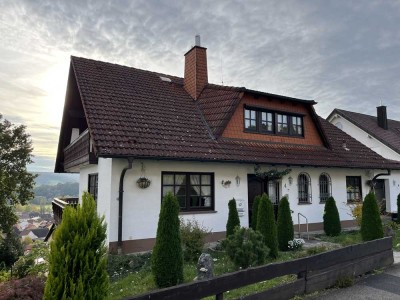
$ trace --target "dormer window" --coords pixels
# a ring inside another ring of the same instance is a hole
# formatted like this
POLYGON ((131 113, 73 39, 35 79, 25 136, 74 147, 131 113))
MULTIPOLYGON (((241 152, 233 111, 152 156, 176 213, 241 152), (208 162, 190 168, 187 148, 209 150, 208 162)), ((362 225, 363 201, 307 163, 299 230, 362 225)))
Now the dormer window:
POLYGON ((266 110, 261 108, 257 108, 245 107, 244 112, 244 128, 245 132, 254 132, 268 134, 285 135, 302 137, 304 136, 303 123, 303 116, 289 113, 285 113, 276 111, 266 110))

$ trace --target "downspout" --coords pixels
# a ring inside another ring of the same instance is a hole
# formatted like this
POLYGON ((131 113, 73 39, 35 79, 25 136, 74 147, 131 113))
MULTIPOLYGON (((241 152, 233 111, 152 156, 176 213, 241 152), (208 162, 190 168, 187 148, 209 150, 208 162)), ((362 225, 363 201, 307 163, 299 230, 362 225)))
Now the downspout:
POLYGON ((123 187, 125 174, 127 170, 132 169, 133 159, 134 158, 128 158, 128 166, 123 169, 120 176, 119 189, 119 199, 118 197, 119 202, 119 206, 118 225, 118 235, 117 250, 118 254, 122 254, 122 224, 123 216, 122 218, 123 210, 123 191, 124 193, 123 187))

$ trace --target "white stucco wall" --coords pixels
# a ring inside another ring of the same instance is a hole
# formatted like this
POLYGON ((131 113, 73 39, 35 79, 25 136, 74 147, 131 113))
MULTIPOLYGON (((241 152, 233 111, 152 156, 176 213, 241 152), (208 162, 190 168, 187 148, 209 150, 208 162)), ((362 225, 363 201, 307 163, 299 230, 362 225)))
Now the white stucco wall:
MULTIPOLYGON (((358 127, 346 119, 339 115, 336 114, 327 120, 336 126, 339 122, 341 124, 340 129, 359 141, 383 157, 388 159, 400 161, 400 154, 394 151, 384 144, 368 134, 368 133, 358 127)), ((397 197, 400 192, 400 171, 393 170, 391 176, 380 176, 379 179, 385 179, 386 207, 386 211, 390 213, 397 213, 397 197)))
MULTIPOLYGON (((248 227, 248 207, 247 174, 254 174, 254 165, 246 164, 186 162, 135 160, 132 169, 127 171, 124 182, 123 221, 123 240, 154 238, 156 234, 158 219, 161 203, 161 171, 191 172, 214 172, 215 186, 215 212, 211 212, 195 214, 181 214, 184 219, 195 219, 214 232, 220 232, 225 231, 228 214, 228 201, 233 198, 238 199, 244 199, 244 215, 240 217, 241 225, 248 227), (150 187, 146 189, 140 189, 135 182, 142 175, 141 168, 141 161, 145 167, 145 176, 152 181, 150 187), (230 180, 232 183, 229 188, 222 187, 221 180, 230 180), (235 178, 237 174, 241 179, 240 186, 236 185, 235 178)), ((299 212, 305 215, 310 223, 322 223, 324 204, 320 204, 318 179, 322 172, 328 173, 332 180, 332 192, 337 204, 341 220, 351 220, 349 208, 346 202, 346 176, 362 176, 362 190, 363 198, 369 192, 369 188, 365 183, 371 176, 364 170, 329 168, 292 168, 291 173, 282 179, 280 195, 283 196, 287 194, 291 205, 293 221, 297 225, 297 217, 299 212), (312 204, 298 204, 297 176, 301 172, 306 172, 311 176, 312 190, 312 204), (293 184, 289 185, 288 177, 293 177, 293 184)), ((100 158, 98 167, 99 177, 98 212, 105 215, 108 226, 109 242, 117 241, 118 227, 118 190, 119 180, 122 169, 128 165, 127 161, 122 159, 104 159, 100 158)), ((81 190, 86 190, 88 174, 95 172, 97 167, 87 167, 81 170, 81 190)), ((266 167, 265 170, 269 170, 273 167, 266 167)))

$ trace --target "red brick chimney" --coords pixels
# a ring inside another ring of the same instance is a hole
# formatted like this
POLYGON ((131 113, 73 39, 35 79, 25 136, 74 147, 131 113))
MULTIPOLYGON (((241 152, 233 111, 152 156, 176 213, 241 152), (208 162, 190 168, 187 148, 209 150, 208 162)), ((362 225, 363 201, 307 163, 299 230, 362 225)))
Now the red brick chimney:
POLYGON ((191 49, 185 54, 185 59, 184 82, 184 87, 191 97, 196 100, 202 91, 205 86, 208 82, 207 63, 206 48, 200 46, 200 36, 196 34, 195 42, 196 40, 195 46, 191 49))

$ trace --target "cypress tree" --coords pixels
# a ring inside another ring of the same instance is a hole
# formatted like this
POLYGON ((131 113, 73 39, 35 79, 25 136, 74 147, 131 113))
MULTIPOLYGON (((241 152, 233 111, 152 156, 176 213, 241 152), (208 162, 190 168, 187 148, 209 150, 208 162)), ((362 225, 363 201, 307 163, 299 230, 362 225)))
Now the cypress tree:
POLYGON ((255 196, 252 209, 252 217, 251 228, 254 230, 256 230, 257 226, 257 220, 258 208, 261 197, 262 196, 259 195, 255 196))
POLYGON ((179 211, 180 207, 176 197, 170 192, 164 197, 161 207, 158 224, 155 247, 154 245, 151 261, 152 265, 152 270, 156 285, 161 288, 175 285, 183 282, 183 254, 181 244, 180 228, 179 211))
POLYGON ((361 233, 363 241, 368 241, 381 238, 383 237, 383 228, 382 223, 379 212, 379 208, 376 199, 375 195, 372 191, 365 197, 362 209, 361 233))
POLYGON ((340 219, 336 203, 333 197, 329 197, 326 202, 325 205, 323 218, 324 224, 324 231, 327 236, 338 236, 341 232, 341 226, 340 219))
POLYGON ((399 223, 400 225, 400 210, 399 212, 400 204, 400 192, 397 197, 397 223, 399 223))
POLYGON ((257 222, 257 229, 263 236, 265 245, 270 249, 269 255, 273 258, 276 258, 278 255, 278 245, 277 232, 274 215, 273 207, 272 203, 268 197, 264 192, 261 198, 258 209, 257 222))
POLYGON ((104 299, 108 297, 108 290, 109 280, 107 272, 107 259, 105 242, 106 236, 106 225, 104 222, 104 217, 98 217, 96 210, 96 205, 91 195, 85 192, 82 198, 82 206, 78 205, 76 209, 69 206, 64 209, 62 221, 54 233, 54 238, 50 245, 49 264, 49 271, 44 294, 43 299, 104 299))
POLYGON ((226 230, 226 237, 227 237, 233 234, 236 227, 240 227, 240 220, 239 218, 235 199, 231 199, 228 203, 229 210, 228 221, 227 219, 226 230))
POLYGON ((279 249, 282 251, 288 250, 288 242, 294 239, 294 231, 292 218, 290 209, 290 205, 287 197, 283 197, 279 203, 278 212, 277 229, 279 249))

